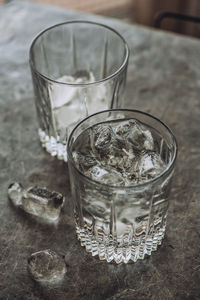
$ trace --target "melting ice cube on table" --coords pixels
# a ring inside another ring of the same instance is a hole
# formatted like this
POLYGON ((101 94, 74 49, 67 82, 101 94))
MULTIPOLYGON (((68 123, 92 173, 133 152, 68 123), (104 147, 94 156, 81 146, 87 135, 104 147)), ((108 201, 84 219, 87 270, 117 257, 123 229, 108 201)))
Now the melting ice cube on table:
POLYGON ((20 208, 29 214, 40 218, 46 221, 51 222, 56 222, 58 221, 62 206, 64 205, 64 198, 62 194, 54 191, 50 191, 45 187, 41 187, 37 186, 28 188, 29 189, 24 189, 21 184, 15 182, 9 186, 8 191, 8 195, 10 199, 15 206, 20 208))
POLYGON ((48 283, 53 284, 57 283, 63 279, 65 274, 67 270, 66 265, 63 259, 53 251, 48 249, 47 250, 39 251, 35 253, 31 254, 31 255, 28 260, 28 270, 35 281, 42 283, 48 283))

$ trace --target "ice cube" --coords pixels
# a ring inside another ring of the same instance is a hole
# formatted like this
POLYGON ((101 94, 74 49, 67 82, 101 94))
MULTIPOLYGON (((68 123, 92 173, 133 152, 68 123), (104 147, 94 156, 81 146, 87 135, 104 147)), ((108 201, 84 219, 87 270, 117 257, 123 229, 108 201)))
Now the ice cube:
POLYGON ((99 152, 105 152, 108 150, 111 143, 112 135, 112 129, 109 125, 105 125, 102 124, 98 125, 93 129, 94 148, 95 147, 99 152))
POLYGON ((87 175, 89 174, 92 179, 97 180, 101 180, 104 175, 108 174, 108 171, 98 166, 93 166, 95 167, 90 168, 87 173, 87 175))
POLYGON ((86 175, 94 180, 98 181, 102 183, 116 185, 125 185, 124 180, 121 174, 115 170, 113 169, 109 169, 109 170, 96 165, 91 168, 85 173, 86 175))
POLYGON ((97 164, 97 160, 96 159, 93 155, 89 154, 84 155, 78 152, 75 151, 73 153, 72 152, 73 158, 76 164, 79 166, 80 170, 84 171, 88 170, 88 169, 96 164, 97 164))
MULTIPOLYGON (((74 127, 81 119, 82 118, 87 116, 87 109, 83 100, 80 96, 79 98, 73 99, 61 107, 56 108, 53 110, 54 114, 54 119, 57 132, 60 133, 60 131, 66 131, 70 125, 74 127)), ((68 135, 71 133, 71 128, 69 132, 69 130, 67 130, 68 135)))
POLYGON ((137 171, 139 175, 139 177, 149 179, 154 178, 163 172, 165 167, 166 167, 165 164, 161 158, 160 155, 154 152, 150 151, 146 152, 141 155, 137 165, 137 171))
POLYGON ((24 189, 20 183, 15 182, 11 184, 8 188, 8 195, 10 199, 15 206, 20 208, 29 214, 40 218, 48 222, 56 222, 58 221, 62 206, 64 205, 64 201, 65 199, 62 194, 54 191, 50 191, 46 188, 37 186, 28 188, 29 189, 24 189))
POLYGON ((52 86, 51 87, 52 103, 52 107, 54 108, 58 108, 63 106, 70 102, 73 103, 77 98, 79 90, 77 84, 80 84, 94 82, 95 80, 93 73, 91 72, 86 71, 82 70, 83 71, 78 71, 73 75, 75 76, 67 75, 63 75, 63 76, 56 79, 58 81, 67 84, 56 84, 56 83, 52 86), (75 85, 70 85, 70 84, 74 84, 75 85))
POLYGON ((131 148, 129 147, 133 147, 133 149, 137 151, 146 150, 153 150, 154 146, 154 141, 151 132, 147 129, 145 125, 142 124, 138 121, 134 119, 130 119, 122 122, 115 127, 114 130, 117 139, 126 142, 126 147, 131 148))
POLYGON ((133 154, 127 152, 127 153, 124 154, 123 151, 126 149, 122 149, 117 157, 116 152, 115 155, 108 155, 101 160, 101 164, 104 168, 105 167, 113 169, 122 174, 125 172, 127 172, 132 167, 135 157, 131 155, 133 154))
POLYGON ((13 182, 15 183, 11 183, 8 188, 8 195, 10 199, 15 206, 20 206, 22 205, 23 193, 23 188, 21 184, 17 182, 13 182))
POLYGON ((114 126, 113 130, 119 139, 119 137, 120 137, 124 139, 126 136, 127 138, 129 134, 132 127, 135 126, 136 122, 136 121, 132 119, 130 120, 121 121, 115 126, 114 126))
MULTIPOLYGON (((76 92, 76 88, 72 86, 68 85, 60 84, 56 84, 55 82, 55 84, 51 86, 51 90, 52 108, 54 108, 52 109, 61 107, 75 98, 76 92)), ((57 81, 63 82, 74 83, 74 79, 72 76, 68 76, 67 75, 57 78, 57 81)))
POLYGON ((131 143, 134 149, 137 150, 141 151, 142 150, 153 150, 154 146, 154 141, 151 132, 143 125, 136 121, 135 122, 134 124, 132 121, 131 125, 130 130, 128 137, 128 142, 131 143))
POLYGON ((28 259, 28 270, 35 281, 45 284, 55 284, 62 280, 67 270, 66 267, 64 260, 53 251, 48 249, 44 250, 33 253, 28 259))
POLYGON ((24 191, 23 204, 23 210, 32 215, 42 218, 42 219, 50 221, 55 222, 58 220, 61 210, 62 207, 64 203, 64 198, 62 194, 54 191, 50 191, 44 187, 40 187, 36 186, 28 189, 24 191))
POLYGON ((144 148, 147 150, 154 150, 154 140, 151 133, 148 129, 144 130, 143 129, 144 136, 145 134, 144 148))

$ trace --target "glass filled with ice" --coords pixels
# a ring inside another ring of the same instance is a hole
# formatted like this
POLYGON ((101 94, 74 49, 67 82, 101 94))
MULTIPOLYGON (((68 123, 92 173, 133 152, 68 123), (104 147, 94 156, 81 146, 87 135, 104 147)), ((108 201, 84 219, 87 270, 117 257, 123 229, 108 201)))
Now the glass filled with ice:
POLYGON ((167 212, 170 199, 169 193, 177 152, 177 146, 175 138, 169 128, 158 119, 146 113, 134 110, 116 109, 101 112, 91 115, 79 123, 73 130, 68 141, 68 161, 75 219, 77 236, 83 246, 94 256, 98 255, 100 259, 108 262, 125 263, 139 259, 143 259, 146 254, 150 255, 160 245, 165 233, 167 212))
POLYGON ((39 135, 42 145, 52 156, 56 156, 60 159, 67 160, 66 149, 66 143, 71 131, 78 122, 87 116, 98 111, 106 109, 115 108, 123 106, 123 98, 129 53, 128 47, 123 37, 114 30, 107 26, 89 21, 72 21, 55 25, 45 30, 36 37, 31 46, 30 51, 30 61, 35 97, 35 102, 39 125, 39 135))

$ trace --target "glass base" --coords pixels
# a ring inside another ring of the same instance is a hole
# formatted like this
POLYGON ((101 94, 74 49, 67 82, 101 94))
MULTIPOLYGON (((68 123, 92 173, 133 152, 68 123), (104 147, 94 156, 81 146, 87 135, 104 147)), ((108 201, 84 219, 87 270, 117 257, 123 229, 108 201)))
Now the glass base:
POLYGON ((109 237, 105 235, 106 236, 101 236, 101 240, 97 240, 94 235, 90 234, 87 229, 82 229, 76 225, 76 230, 78 238, 81 242, 81 246, 85 247, 87 252, 91 252, 93 257, 94 256, 98 255, 100 260, 105 260, 109 262, 115 261, 117 264, 122 263, 127 263, 132 261, 135 262, 139 259, 144 259, 145 254, 151 255, 152 251, 156 251, 158 246, 161 245, 165 232, 165 226, 164 226, 154 233, 142 238, 140 238, 124 245, 119 245, 119 242, 114 241, 111 235, 109 237))
POLYGON ((43 130, 39 129, 38 132, 41 143, 43 148, 45 148, 47 152, 51 154, 51 156, 55 156, 60 160, 64 160, 66 163, 67 161, 67 147, 66 143, 61 143, 57 141, 55 137, 49 137, 43 130))

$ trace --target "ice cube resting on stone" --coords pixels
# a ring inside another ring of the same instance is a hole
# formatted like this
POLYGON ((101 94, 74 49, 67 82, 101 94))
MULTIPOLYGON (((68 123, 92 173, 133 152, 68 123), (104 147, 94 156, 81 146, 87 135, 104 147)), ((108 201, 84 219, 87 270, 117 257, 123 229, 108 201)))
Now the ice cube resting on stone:
POLYGON ((159 134, 152 128, 134 119, 128 119, 126 120, 122 120, 108 121, 97 124, 84 131, 77 139, 73 147, 73 156, 76 166, 87 176, 94 180, 107 184, 125 186, 132 185, 145 182, 158 176, 163 172, 166 167, 166 165, 159 153, 159 141, 161 140, 159 134))
POLYGON ((64 260, 53 251, 48 249, 48 250, 39 251, 35 253, 31 254, 31 255, 28 260, 28 270, 34 280, 41 283, 48 284, 48 283, 53 284, 57 283, 63 279, 66 272, 66 266, 64 260))
POLYGON ((62 194, 54 191, 50 191, 45 187, 41 187, 37 186, 28 188, 29 189, 24 189, 20 183, 15 182, 8 187, 8 195, 10 199, 14 205, 20 208, 29 214, 40 218, 48 222, 57 222, 59 218, 60 212, 65 200, 62 194))

